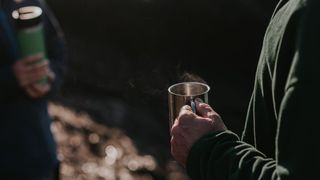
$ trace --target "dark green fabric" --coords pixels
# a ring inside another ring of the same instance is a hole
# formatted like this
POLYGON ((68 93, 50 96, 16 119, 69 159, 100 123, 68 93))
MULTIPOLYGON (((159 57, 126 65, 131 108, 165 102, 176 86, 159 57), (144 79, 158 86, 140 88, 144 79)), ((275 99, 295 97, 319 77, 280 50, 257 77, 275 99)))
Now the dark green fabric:
POLYGON ((192 148, 187 161, 187 172, 193 180, 249 179, 282 179, 298 180, 307 179, 320 179, 320 154, 319 135, 320 119, 318 113, 319 109, 320 93, 320 0, 282 0, 277 6, 266 32, 259 62, 256 73, 256 79, 251 100, 249 105, 247 119, 241 140, 235 134, 230 131, 208 134, 201 138, 192 148))

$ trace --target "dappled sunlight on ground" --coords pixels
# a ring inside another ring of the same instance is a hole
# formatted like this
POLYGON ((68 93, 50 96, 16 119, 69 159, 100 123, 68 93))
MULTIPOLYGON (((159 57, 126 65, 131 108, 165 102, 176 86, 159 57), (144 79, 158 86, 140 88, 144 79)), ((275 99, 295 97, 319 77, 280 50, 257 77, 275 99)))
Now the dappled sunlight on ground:
POLYGON ((138 150, 131 139, 123 133, 120 129, 114 128, 109 128, 92 120, 90 116, 84 112, 78 113, 61 105, 49 103, 49 113, 53 118, 52 128, 51 128, 58 146, 58 157, 61 162, 61 173, 60 171, 61 180, 134 180, 139 179, 148 180, 157 179, 184 180, 188 179, 183 170, 173 161, 169 161, 165 168, 160 168, 155 157, 147 154, 140 154, 138 150))

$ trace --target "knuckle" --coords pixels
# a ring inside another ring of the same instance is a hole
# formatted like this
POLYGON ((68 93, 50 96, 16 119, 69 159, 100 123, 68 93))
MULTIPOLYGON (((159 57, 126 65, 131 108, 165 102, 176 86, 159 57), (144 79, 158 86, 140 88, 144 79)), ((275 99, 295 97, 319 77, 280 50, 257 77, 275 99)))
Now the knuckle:
POLYGON ((196 115, 192 112, 187 112, 185 113, 180 115, 177 119, 179 123, 179 125, 183 126, 184 125, 191 123, 189 122, 196 118, 196 115))
POLYGON ((186 119, 188 119, 194 116, 194 113, 190 111, 187 111, 179 115, 178 120, 179 118, 181 122, 182 121, 186 119))
POLYGON ((205 103, 199 103, 199 107, 203 108, 207 106, 206 105, 205 103))
POLYGON ((174 126, 173 128, 172 126, 171 133, 173 136, 174 138, 175 136, 176 135, 180 133, 180 132, 179 128, 180 130, 179 126, 174 126))
POLYGON ((187 110, 190 111, 191 109, 192 108, 188 105, 184 105, 181 109, 183 110, 187 110))
POLYGON ((170 141, 170 144, 173 146, 175 146, 176 142, 175 137, 173 135, 170 141))
POLYGON ((221 118, 219 114, 213 112, 211 113, 210 113, 209 117, 212 119, 216 120, 220 120, 221 118))
POLYGON ((212 109, 209 104, 204 103, 200 103, 199 106, 202 110, 203 109, 212 111, 212 109))

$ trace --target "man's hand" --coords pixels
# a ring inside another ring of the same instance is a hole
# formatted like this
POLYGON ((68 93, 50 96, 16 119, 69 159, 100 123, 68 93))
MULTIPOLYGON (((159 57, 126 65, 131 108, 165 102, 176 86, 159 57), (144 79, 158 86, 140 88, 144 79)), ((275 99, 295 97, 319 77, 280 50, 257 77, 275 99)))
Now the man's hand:
POLYGON ((202 100, 196 99, 197 114, 193 113, 190 106, 186 106, 182 107, 179 115, 171 129, 171 153, 176 160, 178 162, 185 167, 189 152, 192 146, 200 137, 209 132, 223 131, 227 129, 220 117, 209 105, 204 103, 200 102, 202 100))
POLYGON ((49 92, 50 88, 51 88, 49 84, 31 84, 31 85, 26 87, 25 89, 29 96, 33 98, 38 98, 43 96, 49 92))
POLYGON ((37 98, 41 97, 45 95, 50 91, 51 87, 51 82, 55 79, 55 75, 49 68, 49 71, 47 75, 48 79, 48 83, 44 84, 40 84, 34 83, 29 86, 28 85, 25 89, 29 96, 33 98, 37 98))
POLYGON ((13 68, 15 74, 19 84, 26 91, 30 97, 35 98, 41 97, 48 93, 49 92, 51 87, 50 83, 46 84, 42 84, 36 83, 45 78, 48 78, 49 82, 53 81, 55 77, 54 73, 51 70, 49 66, 49 61, 47 60, 42 60, 43 56, 42 54, 35 54, 37 55, 32 55, 17 61, 14 65, 13 68))

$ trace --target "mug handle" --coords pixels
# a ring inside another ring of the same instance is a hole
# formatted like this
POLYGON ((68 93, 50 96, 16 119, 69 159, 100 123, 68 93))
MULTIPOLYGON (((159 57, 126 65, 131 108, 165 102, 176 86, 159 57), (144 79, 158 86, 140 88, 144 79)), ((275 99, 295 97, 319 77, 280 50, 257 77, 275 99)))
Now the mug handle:
POLYGON ((193 113, 196 113, 196 104, 194 98, 191 98, 190 100, 191 108, 193 113))

